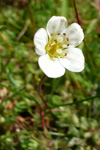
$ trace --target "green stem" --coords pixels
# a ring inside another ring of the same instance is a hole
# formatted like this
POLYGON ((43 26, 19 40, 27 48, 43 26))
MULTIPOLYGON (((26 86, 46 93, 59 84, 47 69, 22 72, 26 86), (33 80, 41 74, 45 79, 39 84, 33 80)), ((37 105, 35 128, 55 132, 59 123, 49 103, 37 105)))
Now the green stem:
MULTIPOLYGON (((83 40, 85 48, 86 48, 87 55, 91 65, 97 78, 100 84, 100 78, 98 74, 95 66, 90 55, 88 48, 86 44, 85 40, 83 40)), ((73 3, 75 11, 78 24, 80 24, 81 23, 77 9, 75 0, 73 0, 73 3)))
POLYGON ((50 106, 53 108, 57 107, 64 106, 72 105, 84 102, 85 101, 90 101, 96 98, 100 97, 100 95, 96 95, 96 96, 85 98, 87 99, 80 100, 75 102, 63 104, 61 105, 50 106))

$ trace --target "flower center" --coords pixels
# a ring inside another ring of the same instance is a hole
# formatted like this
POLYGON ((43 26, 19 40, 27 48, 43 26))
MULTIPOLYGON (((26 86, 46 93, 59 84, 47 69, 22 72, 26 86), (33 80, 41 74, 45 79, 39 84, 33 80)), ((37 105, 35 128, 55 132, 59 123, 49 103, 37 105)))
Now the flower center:
POLYGON ((69 44, 69 38, 66 38, 66 33, 63 33, 61 36, 60 33, 56 34, 53 34, 52 32, 51 37, 48 42, 46 46, 45 47, 46 53, 52 58, 56 57, 54 58, 61 57, 65 57, 67 54, 65 50, 66 49, 68 48, 69 44))

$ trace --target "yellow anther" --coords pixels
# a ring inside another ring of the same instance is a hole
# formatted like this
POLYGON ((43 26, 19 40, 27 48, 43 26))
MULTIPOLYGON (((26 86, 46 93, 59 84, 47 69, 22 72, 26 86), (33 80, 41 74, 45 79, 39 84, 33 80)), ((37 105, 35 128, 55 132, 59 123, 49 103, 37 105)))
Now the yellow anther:
POLYGON ((55 51, 59 54, 63 53, 62 52, 62 49, 58 49, 55 51))
POLYGON ((66 34, 67 33, 63 33, 64 37, 66 34))
POLYGON ((63 41, 63 37, 60 37, 57 39, 58 43, 62 43, 63 41))
POLYGON ((56 34, 59 35, 60 35, 60 33, 56 34))
POLYGON ((69 41, 69 38, 66 38, 67 41, 69 41))

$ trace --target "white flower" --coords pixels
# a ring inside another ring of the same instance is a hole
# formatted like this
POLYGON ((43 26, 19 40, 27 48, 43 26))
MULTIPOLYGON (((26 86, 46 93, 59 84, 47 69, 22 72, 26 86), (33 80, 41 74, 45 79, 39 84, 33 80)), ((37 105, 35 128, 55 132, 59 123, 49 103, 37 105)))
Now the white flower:
POLYGON ((67 27, 67 21, 65 17, 55 16, 53 16, 48 22, 46 27, 46 31, 45 29, 41 28, 35 33, 34 39, 35 49, 37 54, 40 55, 38 62, 40 67, 42 70, 48 77, 53 78, 57 78, 65 74, 65 68, 73 72, 81 72, 84 68, 84 57, 82 52, 79 48, 75 48, 75 46, 79 45, 82 41, 84 37, 84 34, 82 28, 76 23, 74 23, 67 27))

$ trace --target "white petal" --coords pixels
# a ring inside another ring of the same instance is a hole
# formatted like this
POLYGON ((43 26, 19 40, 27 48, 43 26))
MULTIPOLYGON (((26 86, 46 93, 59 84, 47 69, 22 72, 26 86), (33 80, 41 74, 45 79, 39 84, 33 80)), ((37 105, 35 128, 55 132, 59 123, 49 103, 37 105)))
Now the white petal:
POLYGON ((48 77, 53 78, 57 78, 63 76, 65 72, 65 68, 61 65, 58 59, 53 59, 55 60, 49 59, 51 58, 47 55, 49 54, 45 54, 45 55, 39 57, 39 58, 38 62, 41 69, 48 77))
POLYGON ((35 33, 34 37, 34 41, 36 53, 39 55, 41 55, 45 54, 45 47, 48 41, 48 38, 46 30, 42 28, 41 28, 35 33))
POLYGON ((74 46, 74 47, 80 44, 84 38, 84 34, 82 29, 80 25, 76 23, 74 23, 72 24, 66 28, 67 29, 63 32, 66 33, 66 37, 69 38, 69 46, 74 46))
POLYGON ((59 16, 52 16, 54 17, 50 17, 52 18, 48 21, 46 29, 47 29, 47 32, 49 36, 52 34, 56 34, 64 32, 62 31, 65 30, 67 25, 67 21, 65 17, 59 16))
POLYGON ((67 56, 64 58, 60 58, 60 61, 63 66, 67 69, 73 72, 81 72, 84 68, 84 60, 85 62, 84 57, 82 51, 78 48, 70 48, 66 50, 67 56))

